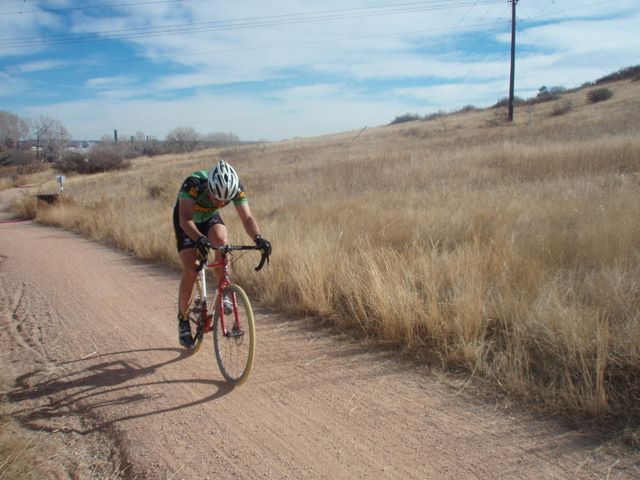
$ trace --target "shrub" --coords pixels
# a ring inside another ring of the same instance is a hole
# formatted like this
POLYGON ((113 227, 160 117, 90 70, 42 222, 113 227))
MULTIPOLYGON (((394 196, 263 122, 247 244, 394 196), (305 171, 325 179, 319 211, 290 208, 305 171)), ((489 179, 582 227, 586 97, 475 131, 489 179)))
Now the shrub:
POLYGON ((559 86, 548 88, 545 85, 539 88, 536 97, 530 98, 525 101, 526 104, 533 104, 546 102, 558 100, 562 94, 566 93, 566 88, 559 86))
POLYGON ((75 172, 82 174, 88 174, 126 168, 130 165, 128 162, 117 144, 100 143, 91 148, 86 157, 82 154, 74 152, 66 152, 64 156, 54 164, 56 171, 63 173, 75 172))
POLYGON ((36 158, 34 154, 31 150, 17 149, 4 151, 2 157, 4 159, 4 163, 8 165, 27 165, 35 162, 36 158))
MULTIPOLYGON (((492 106, 495 108, 500 108, 508 106, 509 101, 509 97, 505 97, 498 100, 498 102, 494 105, 492 106)), ((525 101, 522 98, 518 96, 514 96, 513 101, 513 105, 521 104, 525 101)))
POLYGON ((571 110, 572 106, 572 104, 570 100, 563 100, 565 101, 560 101, 554 104, 552 111, 550 115, 553 116, 559 116, 563 115, 567 113, 571 110))
POLYGON ((587 96, 589 103, 595 103, 607 100, 613 96, 613 91, 607 88, 595 88, 597 89, 590 90, 587 94, 587 96))
POLYGON ((85 173, 90 173, 101 172, 125 168, 129 166, 129 162, 126 162, 124 156, 117 146, 118 145, 101 143, 92 147, 88 154, 88 163, 90 171, 85 173))
POLYGON ((445 111, 441 110, 437 111, 439 112, 433 112, 425 116, 423 120, 426 121, 431 121, 443 117, 447 115, 445 111))
POLYGON ((146 142, 142 150, 142 154, 151 157, 158 155, 161 155, 167 152, 162 142, 156 139, 151 139, 146 142))
POLYGON ((191 127, 178 127, 168 133, 165 139, 166 146, 169 152, 176 153, 184 153, 194 151, 201 140, 201 135, 191 127))
POLYGON ((420 116, 416 114, 410 114, 409 113, 402 115, 398 116, 389 124, 392 125, 409 122, 419 120, 420 116))
POLYGON ((551 92, 552 91, 545 86, 542 86, 538 91, 537 95, 534 99, 530 99, 531 103, 536 103, 556 100, 560 97, 556 94, 551 92))
POLYGON ((624 68, 618 71, 603 77, 597 79, 595 83, 597 84, 628 79, 637 79, 640 75, 640 65, 637 65, 624 68))
POLYGON ((461 113, 465 113, 472 112, 478 110, 478 108, 474 105, 470 104, 462 107, 459 111, 461 113))
POLYGON ((61 158, 54 162, 54 169, 59 172, 62 173, 78 172, 81 173, 86 169, 86 165, 87 161, 84 155, 76 152, 66 152, 61 158))

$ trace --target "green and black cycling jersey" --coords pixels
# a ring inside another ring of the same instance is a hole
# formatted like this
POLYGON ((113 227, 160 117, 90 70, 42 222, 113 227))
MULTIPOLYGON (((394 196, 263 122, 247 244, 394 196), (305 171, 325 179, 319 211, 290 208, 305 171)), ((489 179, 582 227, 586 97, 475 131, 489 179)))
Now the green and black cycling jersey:
MULTIPOLYGON (((200 170, 193 173, 186 178, 182 185, 177 198, 190 199, 195 200, 195 210, 193 216, 193 222, 198 223, 205 222, 215 216, 220 208, 214 205, 209 198, 208 179, 208 170, 200 170)), ((225 205, 232 202, 236 205, 248 204, 248 198, 243 186, 240 183, 238 192, 232 200, 225 205)), ((177 200, 176 209, 178 204, 177 200)))

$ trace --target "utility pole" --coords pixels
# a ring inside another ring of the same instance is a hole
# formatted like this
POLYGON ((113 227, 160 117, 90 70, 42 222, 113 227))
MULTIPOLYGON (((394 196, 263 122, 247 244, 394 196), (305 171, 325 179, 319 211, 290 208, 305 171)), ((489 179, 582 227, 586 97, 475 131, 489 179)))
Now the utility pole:
POLYGON ((514 87, 515 65, 515 48, 516 26, 516 6, 519 0, 509 0, 512 6, 511 35, 511 56, 510 79, 509 93, 508 114, 508 121, 511 122, 513 121, 513 112, 514 108, 513 104, 514 100, 514 87))

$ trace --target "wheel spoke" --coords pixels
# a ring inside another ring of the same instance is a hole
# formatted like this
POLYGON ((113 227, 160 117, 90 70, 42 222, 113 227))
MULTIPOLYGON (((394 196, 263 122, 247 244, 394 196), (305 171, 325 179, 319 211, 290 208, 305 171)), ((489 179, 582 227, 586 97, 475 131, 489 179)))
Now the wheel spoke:
POLYGON ((243 383, 248 376, 253 362, 255 347, 255 326, 252 308, 245 293, 239 286, 232 284, 225 289, 224 294, 234 297, 235 307, 231 313, 224 315, 226 327, 226 332, 222 332, 222 323, 220 319, 220 309, 219 302, 216 306, 214 318, 214 349, 217 361, 222 374, 228 382, 237 385, 243 383))

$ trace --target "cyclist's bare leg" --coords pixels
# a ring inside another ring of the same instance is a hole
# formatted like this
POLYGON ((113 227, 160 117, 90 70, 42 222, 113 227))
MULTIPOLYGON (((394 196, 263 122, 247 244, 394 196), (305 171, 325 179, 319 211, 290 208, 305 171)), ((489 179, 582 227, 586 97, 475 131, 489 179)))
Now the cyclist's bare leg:
MULTIPOLYGON (((195 250, 189 248, 179 252, 182 268, 182 274, 179 287, 179 308, 181 312, 186 313, 189 308, 192 296, 194 284, 197 278, 197 258, 195 250)), ((221 224, 215 224, 209 230, 208 237, 213 245, 220 245, 227 244, 227 230, 225 226, 221 224)), ((217 280, 219 280, 221 270, 217 268, 213 270, 217 280)), ((216 252, 215 260, 220 261, 220 253, 216 252)))
MULTIPOLYGON (((214 224, 209 230, 208 234, 208 238, 214 246, 226 245, 228 241, 227 229, 225 225, 221 224, 214 224)), ((214 268, 214 274, 216 278, 216 281, 219 281, 222 273, 222 268, 214 268)), ((217 251, 215 253, 215 259, 216 263, 220 262, 221 258, 221 254, 217 251)))
POLYGON ((188 311, 192 295, 195 282, 197 278, 197 273, 196 269, 197 265, 197 259, 195 249, 188 248, 178 253, 182 264, 182 274, 179 289, 179 306, 180 312, 186 313, 188 311))

